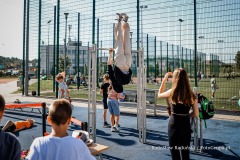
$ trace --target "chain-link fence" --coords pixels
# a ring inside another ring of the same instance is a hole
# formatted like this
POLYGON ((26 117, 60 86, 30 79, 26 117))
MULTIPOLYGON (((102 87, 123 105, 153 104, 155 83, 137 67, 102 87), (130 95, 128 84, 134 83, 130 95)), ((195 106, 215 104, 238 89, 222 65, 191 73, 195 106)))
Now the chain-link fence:
MULTIPOLYGON (((131 50, 136 50, 141 47, 144 47, 145 59, 145 63, 147 70, 147 80, 156 79, 158 83, 157 86, 149 84, 149 88, 158 89, 161 79, 167 71, 172 71, 179 67, 185 68, 191 78, 192 86, 198 86, 200 91, 210 99, 214 101, 218 108, 231 109, 239 109, 237 105, 237 101, 239 97, 240 84, 239 71, 236 66, 235 56, 239 49, 239 26, 240 20, 239 18, 240 0, 196 0, 196 14, 194 12, 194 0, 123 0, 119 1, 107 0, 84 1, 72 0, 41 0, 37 1, 33 0, 25 0, 24 19, 24 35, 23 58, 27 65, 22 66, 26 73, 30 74, 36 82, 29 86, 28 91, 36 90, 39 95, 52 96, 56 96, 57 86, 55 79, 56 74, 65 70, 67 74, 67 81, 70 85, 71 93, 77 97, 86 98, 84 90, 88 89, 81 85, 79 91, 76 83, 79 76, 81 83, 88 77, 88 60, 89 48, 94 44, 101 48, 109 48, 114 46, 114 26, 116 22, 115 17, 116 13, 125 13, 129 15, 131 50), (217 84, 219 89, 216 92, 216 97, 211 99, 210 77, 214 74, 217 78, 217 84), (196 34, 195 35, 194 23, 196 15, 196 34), (194 45, 195 36, 197 41, 196 48, 194 45)), ((97 71, 98 83, 101 84, 103 74, 106 73, 108 52, 100 50, 97 56, 97 71)), ((137 75, 138 57, 137 53, 132 52, 132 62, 133 80, 137 75)), ((131 84, 125 89, 132 88, 137 88, 136 84, 131 84)))

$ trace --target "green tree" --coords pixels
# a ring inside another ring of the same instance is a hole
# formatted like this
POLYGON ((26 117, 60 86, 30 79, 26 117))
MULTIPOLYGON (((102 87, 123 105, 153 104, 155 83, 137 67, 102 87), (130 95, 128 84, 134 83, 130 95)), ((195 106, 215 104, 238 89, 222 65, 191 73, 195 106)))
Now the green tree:
POLYGON ((224 76, 227 70, 225 66, 223 66, 222 69, 224 76))
POLYGON ((240 51, 238 51, 235 57, 236 67, 239 71, 240 69, 240 51))
MULTIPOLYGON (((64 57, 60 57, 59 60, 59 71, 62 72, 64 71, 64 57)), ((69 69, 71 65, 71 61, 67 55, 66 58, 66 70, 68 70, 69 69)))
POLYGON ((232 66, 230 66, 227 68, 227 72, 230 73, 232 72, 232 66))

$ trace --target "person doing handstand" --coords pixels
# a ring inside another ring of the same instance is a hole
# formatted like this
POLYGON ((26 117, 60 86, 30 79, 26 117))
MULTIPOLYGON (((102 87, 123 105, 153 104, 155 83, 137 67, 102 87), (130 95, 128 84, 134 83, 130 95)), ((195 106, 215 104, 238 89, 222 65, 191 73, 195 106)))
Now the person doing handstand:
POLYGON ((131 67, 131 63, 132 59, 131 54, 130 37, 129 36, 130 32, 130 28, 128 22, 127 24, 128 19, 127 15, 122 13, 122 14, 117 13, 118 18, 118 22, 115 27, 114 30, 115 38, 116 42, 113 50, 112 47, 109 51, 108 64, 108 71, 109 77, 112 82, 114 90, 118 93, 122 93, 123 89, 122 85, 128 84, 131 80, 132 71, 130 67, 131 67), (112 59, 112 55, 114 48, 116 53, 114 61, 115 61, 115 66, 113 70, 112 66, 112 62, 111 64, 112 59), (124 22, 122 22, 123 17, 124 15, 124 22))

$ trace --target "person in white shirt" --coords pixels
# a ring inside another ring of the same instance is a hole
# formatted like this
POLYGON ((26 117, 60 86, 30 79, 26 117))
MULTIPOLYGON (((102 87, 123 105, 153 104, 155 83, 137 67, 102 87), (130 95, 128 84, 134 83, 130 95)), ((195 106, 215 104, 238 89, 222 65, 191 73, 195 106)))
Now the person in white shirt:
POLYGON ((70 104, 67 100, 63 99, 58 99, 53 102, 49 109, 49 114, 47 118, 48 123, 52 126, 52 131, 50 135, 43 137, 36 138, 33 142, 30 148, 30 152, 26 158, 28 160, 66 160, 64 159, 71 160, 95 160, 94 156, 92 156, 89 150, 86 145, 83 141, 67 135, 67 130, 71 121, 72 110, 70 104))

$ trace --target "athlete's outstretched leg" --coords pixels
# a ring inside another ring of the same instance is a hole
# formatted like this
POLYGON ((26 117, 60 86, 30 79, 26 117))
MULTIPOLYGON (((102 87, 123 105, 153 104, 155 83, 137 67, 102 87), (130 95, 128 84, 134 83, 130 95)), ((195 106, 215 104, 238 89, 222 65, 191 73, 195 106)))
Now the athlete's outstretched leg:
POLYGON ((116 38, 115 49, 115 65, 122 71, 128 71, 128 69, 126 63, 126 58, 124 54, 123 43, 123 37, 121 28, 121 24, 122 16, 121 14, 117 14, 119 18, 118 19, 118 23, 116 24, 115 33, 116 38))
POLYGON ((126 57, 126 61, 127 65, 130 69, 131 66, 132 60, 131 50, 130 35, 130 27, 128 23, 128 21, 127 23, 129 17, 125 14, 124 15, 123 13, 124 17, 122 25, 123 35, 123 39, 124 53, 126 57))

